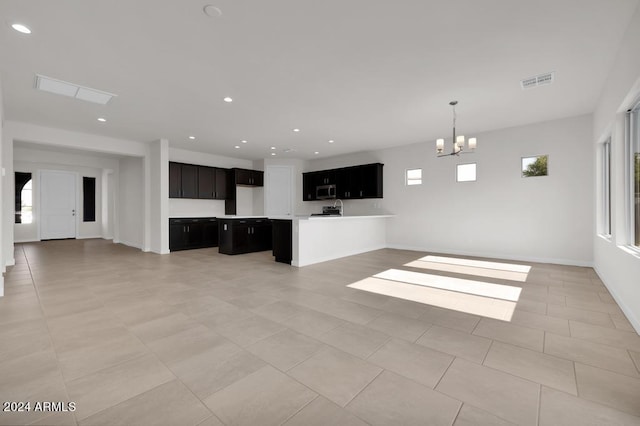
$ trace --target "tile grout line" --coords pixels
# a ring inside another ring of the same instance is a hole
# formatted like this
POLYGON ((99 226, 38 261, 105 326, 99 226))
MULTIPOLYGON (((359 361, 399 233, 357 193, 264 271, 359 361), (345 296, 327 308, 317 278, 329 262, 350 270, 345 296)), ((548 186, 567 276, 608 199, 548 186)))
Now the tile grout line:
MULTIPOLYGON (((55 347, 48 320, 44 310, 42 304, 38 288, 33 277, 31 265, 23 244, 19 244, 21 249, 27 265, 36 296, 38 300, 39 307, 42 314, 42 317, 46 326, 49 339, 51 346, 52 351, 55 356, 57 365, 58 372, 64 388, 68 400, 70 400, 70 394, 68 389, 66 380, 65 379, 60 366, 60 362, 57 351, 55 347)), ((77 426, 79 423, 75 410, 72 414, 77 426)))

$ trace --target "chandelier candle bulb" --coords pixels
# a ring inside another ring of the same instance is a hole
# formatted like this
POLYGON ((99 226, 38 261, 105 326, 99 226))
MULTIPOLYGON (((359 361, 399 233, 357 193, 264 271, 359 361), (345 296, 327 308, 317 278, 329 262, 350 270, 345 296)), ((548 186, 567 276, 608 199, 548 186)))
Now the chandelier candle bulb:
MULTIPOLYGON (((465 135, 460 135, 456 136, 456 112, 455 108, 458 102, 456 101, 452 101, 449 103, 452 107, 453 111, 453 124, 452 129, 453 133, 452 144, 452 151, 447 154, 443 154, 444 150, 444 139, 436 139, 436 146, 438 157, 453 156, 453 155, 458 156, 463 152, 465 144, 465 135)), ((473 151, 477 146, 477 138, 469 138, 468 143, 468 147, 469 151, 473 151)))

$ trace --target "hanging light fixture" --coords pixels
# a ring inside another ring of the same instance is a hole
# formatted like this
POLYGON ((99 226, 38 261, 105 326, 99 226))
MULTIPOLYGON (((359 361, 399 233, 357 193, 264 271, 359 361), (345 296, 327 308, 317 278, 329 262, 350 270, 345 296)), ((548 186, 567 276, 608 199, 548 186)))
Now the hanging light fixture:
MULTIPOLYGON (((465 140, 465 135, 460 135, 456 136, 456 112, 455 108, 458 102, 456 101, 452 101, 449 103, 453 108, 453 140, 452 138, 453 146, 451 153, 444 154, 444 144, 445 140, 441 138, 436 140, 436 145, 438 157, 442 157, 455 155, 458 156, 464 150, 465 140)), ((474 136, 474 138, 469 138, 467 147, 469 151, 474 151, 477 145, 477 140, 474 136)))

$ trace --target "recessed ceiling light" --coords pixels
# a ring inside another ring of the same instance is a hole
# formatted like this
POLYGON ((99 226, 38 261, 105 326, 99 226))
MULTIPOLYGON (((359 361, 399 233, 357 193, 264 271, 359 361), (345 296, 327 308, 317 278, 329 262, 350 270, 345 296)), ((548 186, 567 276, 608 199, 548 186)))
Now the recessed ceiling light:
POLYGON ((228 103, 230 103, 234 100, 230 97, 225 97, 223 100, 228 103))
POLYGON ((100 117, 96 119, 101 122, 105 122, 108 120, 104 119, 106 118, 100 117))
POLYGON ((274 146, 273 146, 269 149, 274 150, 277 148, 274 146))
POLYGON ((271 153, 272 156, 275 156, 277 154, 275 153, 271 153))
POLYGON ((12 28, 20 33, 29 34, 31 33, 31 30, 23 24, 15 23, 16 24, 12 24, 12 28))
POLYGON ((300 129, 299 128, 295 128, 294 127, 293 132, 300 132, 300 129))
POLYGON ((195 136, 189 136, 188 138, 191 140, 195 140, 196 139, 195 136))
POLYGON ((313 153, 316 155, 317 155, 320 153, 317 151, 313 153))
POLYGON ((247 140, 242 140, 241 142, 244 144, 248 143, 247 142, 247 140))
POLYGON ((236 144, 235 148, 238 149, 241 147, 237 145, 236 144))
POLYGON ((328 143, 332 144, 332 143, 336 142, 333 140, 329 140, 328 143))

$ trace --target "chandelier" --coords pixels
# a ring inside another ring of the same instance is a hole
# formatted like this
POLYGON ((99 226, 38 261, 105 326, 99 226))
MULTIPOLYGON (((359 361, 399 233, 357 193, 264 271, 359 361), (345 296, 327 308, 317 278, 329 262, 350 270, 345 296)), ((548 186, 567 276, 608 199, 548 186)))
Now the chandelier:
MULTIPOLYGON (((465 135, 460 135, 456 136, 456 112, 455 108, 458 102, 456 101, 452 101, 449 103, 453 108, 453 137, 452 141, 453 143, 452 152, 443 155, 444 149, 444 144, 445 140, 441 138, 436 140, 436 145, 438 157, 442 157, 455 155, 458 156, 464 150, 465 142, 465 135)), ((475 150, 477 143, 476 137, 472 138, 469 138, 467 147, 469 151, 475 150)))

